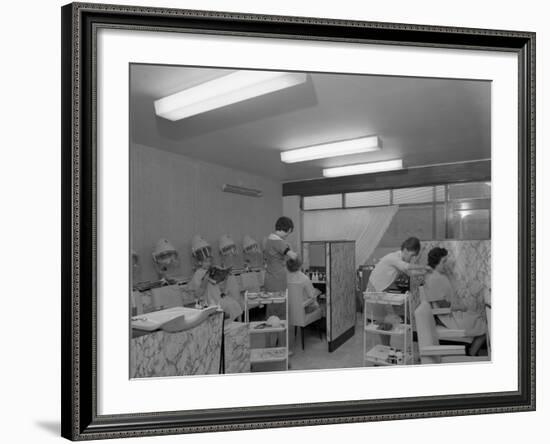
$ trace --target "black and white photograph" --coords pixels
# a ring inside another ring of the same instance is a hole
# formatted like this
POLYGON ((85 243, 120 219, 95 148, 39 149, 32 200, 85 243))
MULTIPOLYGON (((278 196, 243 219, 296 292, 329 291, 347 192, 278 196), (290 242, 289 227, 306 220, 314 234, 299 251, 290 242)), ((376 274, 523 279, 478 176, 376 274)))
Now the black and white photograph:
POLYGON ((373 2, 293 0, 105 0, 4 2, 2 28, 2 241, 2 443, 51 444, 76 441, 157 444, 337 444, 347 441, 423 444, 524 443, 545 435, 550 417, 550 384, 546 384, 550 307, 544 285, 549 268, 550 184, 549 125, 550 89, 544 84, 550 62, 550 9, 541 1, 464 0, 447 7, 435 0, 373 2))
MULTIPOLYGON (((536 316, 536 272, 544 267, 536 262, 536 167, 536 125, 537 29, 522 6, 510 14, 494 14, 496 5, 455 8, 451 14, 420 3, 397 8, 381 4, 358 5, 347 13, 340 3, 329 5, 279 2, 218 10, 206 2, 203 10, 173 5, 72 3, 61 8, 61 282, 61 436, 71 440, 131 438, 189 434, 238 441, 270 442, 316 440, 327 443, 352 435, 366 439, 419 441, 521 438, 538 419, 536 373, 541 370, 535 331, 545 318, 536 316)), ((33 225, 41 223, 45 201, 25 199, 39 204, 33 225)), ((57 319, 45 316, 30 332, 57 319)), ((38 130, 40 119, 34 119, 24 134, 38 130)), ((42 383, 45 403, 49 386, 42 383)))
POLYGON ((497 222, 491 218, 491 111, 492 81, 485 79, 470 79, 247 69, 131 63, 129 67, 129 137, 130 267, 128 277, 130 379, 266 372, 287 372, 391 366, 453 365, 491 361, 491 227, 497 222))

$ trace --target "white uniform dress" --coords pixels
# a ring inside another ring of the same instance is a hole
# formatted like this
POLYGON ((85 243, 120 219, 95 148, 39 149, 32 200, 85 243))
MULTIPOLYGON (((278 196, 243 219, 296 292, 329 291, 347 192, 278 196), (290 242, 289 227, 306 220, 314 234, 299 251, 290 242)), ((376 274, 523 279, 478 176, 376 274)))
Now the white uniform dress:
MULTIPOLYGON (((487 331, 487 325, 485 320, 480 313, 469 311, 462 311, 454 310, 451 304, 451 314, 437 315, 438 320, 447 328, 452 329, 465 330, 465 335, 469 337, 484 335, 487 331)), ((424 287, 427 301, 431 303, 433 307, 438 307, 438 301, 446 300, 451 303, 454 299, 454 290, 448 277, 435 270, 426 276, 424 287)))
POLYGON ((406 272, 409 264, 403 260, 401 251, 395 251, 384 256, 376 265, 369 278, 369 285, 371 291, 381 292, 386 290, 396 279, 400 272, 406 272))
MULTIPOLYGON (((398 276, 400 272, 406 272, 409 264, 402 259, 402 253, 400 250, 388 254, 379 260, 370 275, 367 287, 367 291, 378 292, 382 292, 392 285, 392 284, 398 276)), ((403 314, 402 307, 394 307, 390 305, 384 305, 367 303, 365 308, 367 312, 372 314, 373 320, 380 322, 384 321, 388 315, 403 314)))

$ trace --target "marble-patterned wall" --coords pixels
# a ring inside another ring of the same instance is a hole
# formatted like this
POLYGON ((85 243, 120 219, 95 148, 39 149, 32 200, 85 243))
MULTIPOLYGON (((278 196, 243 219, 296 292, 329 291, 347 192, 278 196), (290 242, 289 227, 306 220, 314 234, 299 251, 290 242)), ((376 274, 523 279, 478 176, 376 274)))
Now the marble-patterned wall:
POLYGON ((355 307, 355 242, 330 242, 330 290, 327 301, 327 313, 330 312, 330 318, 326 319, 331 328, 327 329, 327 334, 329 341, 335 340, 342 334, 355 325, 356 308, 355 307))
POLYGON ((225 360, 225 374, 250 372, 250 341, 249 328, 247 324, 239 322, 230 322, 226 321, 224 330, 225 334, 224 344, 225 360))
POLYGON ((220 367, 221 345, 222 336, 221 332, 223 317, 221 313, 212 315, 199 325, 192 329, 176 333, 169 333, 162 331, 157 331, 130 339, 130 378, 136 378, 191 375, 218 374, 220 367))
MULTIPOLYGON (((421 251, 416 262, 427 265, 427 256, 429 251, 436 246, 448 249, 447 274, 455 291, 455 299, 452 303, 483 314, 485 302, 490 303, 491 299, 491 241, 485 240, 463 241, 425 241, 421 242, 421 251)), ((411 291, 413 295, 413 310, 419 303, 417 287, 420 282, 416 279, 411 279, 411 291)))

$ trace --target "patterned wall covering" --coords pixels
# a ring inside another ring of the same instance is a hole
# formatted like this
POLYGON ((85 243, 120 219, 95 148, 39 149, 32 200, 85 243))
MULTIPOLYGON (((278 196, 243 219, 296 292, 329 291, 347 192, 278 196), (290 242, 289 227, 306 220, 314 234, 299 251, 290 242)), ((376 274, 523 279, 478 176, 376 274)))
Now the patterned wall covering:
POLYGON ((250 338, 248 326, 247 324, 238 322, 228 322, 226 319, 225 330, 225 340, 224 344, 225 358, 225 374, 236 373, 250 372, 250 338))
MULTIPOLYGON (((485 240, 477 240, 473 241, 423 241, 421 251, 417 260, 418 263, 427 264, 427 255, 432 247, 442 247, 448 250, 447 274, 455 291, 455 298, 454 303, 465 307, 469 310, 484 313, 484 302, 491 302, 491 241, 485 240)), ((411 279, 411 291, 413 295, 413 310, 419 304, 417 287, 419 283, 419 279, 411 279)))
POLYGON ((327 302, 327 312, 330 311, 330 329, 327 333, 329 341, 337 339, 340 335, 348 330, 355 325, 355 316, 356 312, 355 303, 355 242, 330 242, 330 291, 329 298, 327 302))
POLYGON ((195 328, 177 333, 168 333, 161 331, 157 331, 130 339, 130 377, 135 378, 192 375, 217 374, 220 367, 222 315, 218 314, 209 317, 195 328))
MULTIPOLYGON (((131 350, 131 364, 132 368, 131 377, 170 376, 181 375, 218 373, 219 367, 217 340, 195 343, 203 334, 207 334, 219 328, 216 323, 211 323, 190 335, 193 330, 174 334, 159 332, 148 334, 132 339, 131 350), (188 352, 184 353, 185 348, 192 350, 197 353, 205 352, 209 356, 204 356, 195 362, 188 352)), ((248 328, 246 324, 238 322, 230 322, 226 320, 224 326, 224 333, 225 373, 237 373, 250 372, 250 341, 248 328)))

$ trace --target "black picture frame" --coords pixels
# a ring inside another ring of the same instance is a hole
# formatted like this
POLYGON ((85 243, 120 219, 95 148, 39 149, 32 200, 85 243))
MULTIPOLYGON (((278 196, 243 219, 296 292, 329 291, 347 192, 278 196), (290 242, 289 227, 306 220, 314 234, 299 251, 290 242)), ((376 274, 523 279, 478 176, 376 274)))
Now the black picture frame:
POLYGON ((62 436, 71 440, 82 440, 277 427, 525 411, 535 410, 535 33, 526 32, 339 20, 316 18, 275 16, 78 3, 72 3, 62 7, 62 128, 62 436), (516 52, 519 62, 519 125, 518 158, 519 175, 518 290, 518 390, 508 392, 322 403, 144 413, 101 416, 97 414, 96 347, 96 219, 98 210, 96 197, 95 72, 95 46, 96 30, 101 27, 196 32, 222 34, 348 42, 516 52))

